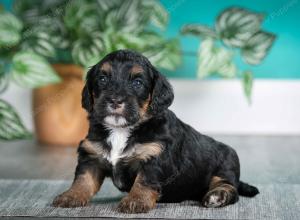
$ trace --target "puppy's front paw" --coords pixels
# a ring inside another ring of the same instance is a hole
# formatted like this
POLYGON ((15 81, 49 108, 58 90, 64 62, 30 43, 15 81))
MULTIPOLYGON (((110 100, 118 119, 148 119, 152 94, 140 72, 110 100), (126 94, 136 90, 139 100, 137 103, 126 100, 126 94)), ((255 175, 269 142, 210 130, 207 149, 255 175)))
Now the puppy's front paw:
POLYGON ((65 208, 76 207, 80 207, 84 206, 88 203, 88 199, 80 193, 79 193, 67 191, 57 196, 53 201, 52 205, 55 207, 61 207, 65 208))
POLYGON ((149 211, 154 208, 156 203, 154 203, 148 200, 141 198, 132 198, 129 196, 127 196, 123 198, 119 204, 118 209, 119 212, 128 213, 145 213, 149 211))
POLYGON ((214 190, 209 192, 208 192, 205 196, 202 202, 202 205, 208 208, 213 208, 222 207, 228 204, 228 200, 229 196, 227 192, 224 190, 214 190))

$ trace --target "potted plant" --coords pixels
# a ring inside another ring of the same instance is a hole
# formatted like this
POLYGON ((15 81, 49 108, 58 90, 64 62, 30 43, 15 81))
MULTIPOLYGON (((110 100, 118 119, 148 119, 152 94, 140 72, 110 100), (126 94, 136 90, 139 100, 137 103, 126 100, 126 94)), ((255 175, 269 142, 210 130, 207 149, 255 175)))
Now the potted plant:
MULTIPOLYGON (((13 7, 15 16, 6 12, 1 12, 11 17, 14 22, 9 22, 0 29, 0 35, 6 36, 8 40, 0 44, 0 48, 10 55, 0 59, 2 61, 6 60, 2 79, 9 77, 23 86, 35 88, 33 92, 34 118, 37 137, 41 142, 54 144, 75 145, 86 135, 87 129, 86 113, 82 109, 80 103, 81 90, 84 83, 83 76, 86 69, 97 62, 106 54, 114 50, 128 48, 136 50, 147 56, 158 67, 173 70, 180 62, 180 46, 177 39, 165 39, 159 31, 164 29, 168 22, 168 13, 158 1, 144 1, 126 0, 122 1, 106 0, 97 1, 83 0, 62 1, 45 0, 42 5, 39 0, 15 0, 13 7), (18 61, 19 73, 14 70, 16 61, 18 61), (32 60, 37 60, 44 65, 32 64, 32 60), (45 80, 41 84, 36 78, 45 80), (43 70, 46 65, 47 72, 43 70), (33 84, 26 84, 27 81, 33 84), (44 77, 40 77, 43 72, 44 77), (18 80, 22 76, 23 80, 18 80)), ((0 27, 4 20, 0 18, 0 27)))

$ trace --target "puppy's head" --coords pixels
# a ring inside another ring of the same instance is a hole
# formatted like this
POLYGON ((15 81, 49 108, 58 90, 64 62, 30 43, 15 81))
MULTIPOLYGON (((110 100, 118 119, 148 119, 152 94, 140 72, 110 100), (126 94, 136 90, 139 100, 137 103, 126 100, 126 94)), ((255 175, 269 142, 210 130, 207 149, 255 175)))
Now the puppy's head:
POLYGON ((119 50, 109 54, 97 64, 91 68, 87 74, 87 81, 82 93, 82 105, 96 121, 111 127, 123 127, 132 126, 146 119, 154 116, 162 112, 170 106, 174 97, 173 91, 171 86, 164 76, 159 73, 151 64, 147 58, 138 53, 127 50, 119 50))

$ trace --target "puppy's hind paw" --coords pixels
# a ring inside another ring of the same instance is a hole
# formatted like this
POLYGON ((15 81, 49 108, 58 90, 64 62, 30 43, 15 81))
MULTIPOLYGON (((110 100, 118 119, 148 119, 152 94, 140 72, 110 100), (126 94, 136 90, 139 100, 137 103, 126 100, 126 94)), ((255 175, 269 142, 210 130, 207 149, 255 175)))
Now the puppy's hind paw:
POLYGON ((208 192, 205 196, 202 202, 203 207, 212 208, 222 207, 228 204, 228 197, 229 197, 228 193, 224 190, 213 190, 215 191, 208 192))

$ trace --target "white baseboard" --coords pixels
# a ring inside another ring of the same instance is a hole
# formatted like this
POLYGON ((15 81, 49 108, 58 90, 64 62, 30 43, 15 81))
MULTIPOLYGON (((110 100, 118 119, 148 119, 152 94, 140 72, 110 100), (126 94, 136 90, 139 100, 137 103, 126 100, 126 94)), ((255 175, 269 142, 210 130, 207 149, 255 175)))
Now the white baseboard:
MULTIPOLYGON (((181 119, 203 133, 232 134, 236 134, 245 135, 249 134, 268 135, 300 135, 300 81, 278 80, 255 80, 252 100, 252 105, 248 105, 243 93, 241 82, 237 80, 212 80, 202 81, 173 79, 171 82, 175 91, 175 99, 171 108, 177 115, 181 119)), ((29 129, 33 129, 31 110, 31 92, 27 90, 12 86, 2 97, 12 103, 18 110, 24 122, 29 129)))
POLYGON ((182 120, 190 124, 198 130, 204 133, 235 134, 284 135, 300 135, 300 81, 280 80, 262 80, 256 79, 254 85, 252 99, 252 105, 248 104, 244 96, 240 80, 210 80, 206 81, 178 80, 170 80, 175 89, 175 101, 171 108, 182 120))

